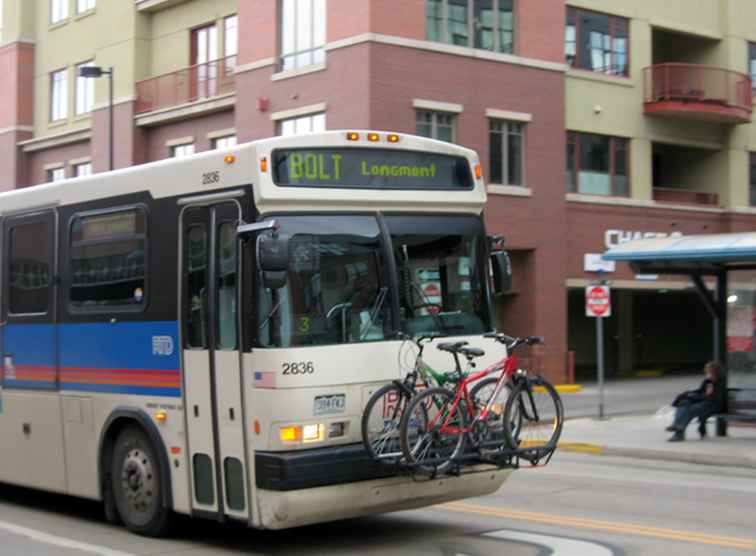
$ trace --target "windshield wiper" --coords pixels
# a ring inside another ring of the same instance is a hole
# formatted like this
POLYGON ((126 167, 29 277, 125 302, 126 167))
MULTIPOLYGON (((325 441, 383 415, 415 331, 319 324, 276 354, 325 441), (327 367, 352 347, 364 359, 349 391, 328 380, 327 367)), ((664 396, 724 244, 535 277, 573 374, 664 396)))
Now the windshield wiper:
POLYGON ((364 340, 364 339, 372 326, 376 317, 380 311, 384 302, 387 297, 388 287, 384 286, 379 289, 369 314, 369 318, 360 331, 360 341, 364 340))
POLYGON ((275 305, 271 309, 262 323, 259 328, 261 331, 265 327, 281 306, 284 297, 279 296, 279 299, 275 305))

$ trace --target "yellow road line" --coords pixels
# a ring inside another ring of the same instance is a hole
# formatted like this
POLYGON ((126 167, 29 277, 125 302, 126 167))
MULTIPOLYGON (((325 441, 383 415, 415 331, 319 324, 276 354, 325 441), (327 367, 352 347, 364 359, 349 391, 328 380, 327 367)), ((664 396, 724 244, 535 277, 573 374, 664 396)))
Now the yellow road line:
POLYGON ((605 451, 605 447, 601 445, 596 444, 573 442, 559 442, 557 445, 558 450, 563 451, 599 455, 603 455, 605 451))
POLYGON ((555 389, 560 393, 576 393, 581 391, 583 387, 579 384, 563 384, 559 385, 554 385, 555 389))
POLYGON ((489 507, 460 502, 453 502, 436 506, 449 511, 474 514, 492 517, 585 529, 598 530, 629 535, 641 536, 667 540, 674 540, 700 544, 747 550, 756 550, 756 539, 721 536, 688 531, 661 528, 591 519, 523 511, 517 511, 504 508, 489 507))

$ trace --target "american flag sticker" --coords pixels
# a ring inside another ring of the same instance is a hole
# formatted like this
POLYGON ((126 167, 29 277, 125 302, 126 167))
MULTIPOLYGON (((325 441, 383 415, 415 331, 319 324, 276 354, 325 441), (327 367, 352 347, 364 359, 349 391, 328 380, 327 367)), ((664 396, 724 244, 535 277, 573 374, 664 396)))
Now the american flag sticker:
POLYGON ((261 388, 276 389, 276 371, 261 371, 263 372, 256 371, 254 374, 254 388, 261 388))

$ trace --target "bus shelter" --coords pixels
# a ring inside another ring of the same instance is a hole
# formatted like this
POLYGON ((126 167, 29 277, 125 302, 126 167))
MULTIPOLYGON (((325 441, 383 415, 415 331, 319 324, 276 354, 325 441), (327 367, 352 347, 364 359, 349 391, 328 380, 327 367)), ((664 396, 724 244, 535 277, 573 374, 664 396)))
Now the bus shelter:
MULTIPOLYGON (((646 275, 680 275, 689 277, 713 321, 712 333, 714 350, 713 358, 721 362, 726 372, 727 387, 735 387, 748 390, 756 388, 756 351, 754 347, 754 330, 756 326, 756 233, 736 233, 731 234, 699 235, 642 239, 622 244, 607 251, 603 256, 604 260, 628 262, 635 273, 646 275)), ((718 434, 726 434, 724 425, 721 421, 718 427, 718 434)))

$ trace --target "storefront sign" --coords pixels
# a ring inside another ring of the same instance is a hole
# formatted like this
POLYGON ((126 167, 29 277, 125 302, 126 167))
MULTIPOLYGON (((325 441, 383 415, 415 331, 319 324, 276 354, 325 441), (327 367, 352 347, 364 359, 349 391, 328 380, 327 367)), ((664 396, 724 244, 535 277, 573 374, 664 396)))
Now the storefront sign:
POLYGON ((587 253, 584 256, 584 272, 614 272, 616 269, 616 263, 613 261, 604 261, 601 254, 587 253))
POLYGON ((605 245, 607 250, 625 243, 641 239, 660 238, 664 238, 668 237, 673 238, 684 236, 681 232, 674 232, 670 233, 626 230, 609 229, 604 232, 605 245))

